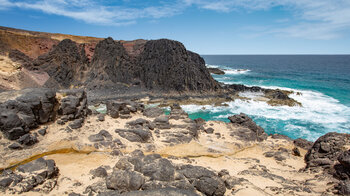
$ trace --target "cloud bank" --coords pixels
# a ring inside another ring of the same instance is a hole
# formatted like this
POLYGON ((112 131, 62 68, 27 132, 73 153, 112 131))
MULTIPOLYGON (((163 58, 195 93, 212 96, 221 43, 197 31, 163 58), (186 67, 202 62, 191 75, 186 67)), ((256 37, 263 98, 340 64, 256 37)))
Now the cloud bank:
POLYGON ((345 31, 350 29, 350 0, 251 0, 176 0, 169 3, 154 0, 149 2, 133 0, 124 0, 117 4, 104 0, 4 0, 0 0, 0 10, 17 8, 21 9, 36 10, 48 14, 52 14, 71 18, 92 24, 105 25, 128 25, 137 23, 138 20, 145 19, 156 19, 174 16, 183 13, 186 9, 193 8, 228 13, 238 11, 247 11, 251 12, 263 10, 267 11, 274 8, 281 8, 292 13, 293 21, 298 21, 297 23, 286 25, 283 27, 272 27, 269 31, 258 32, 262 34, 270 34, 311 39, 332 39, 340 37, 346 34, 345 31))

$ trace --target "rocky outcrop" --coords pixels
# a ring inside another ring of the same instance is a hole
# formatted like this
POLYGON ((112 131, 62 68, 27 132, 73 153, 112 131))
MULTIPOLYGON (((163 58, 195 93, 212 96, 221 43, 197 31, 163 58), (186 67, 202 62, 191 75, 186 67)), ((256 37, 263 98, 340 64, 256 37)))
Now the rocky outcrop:
POLYGON ((38 57, 33 63, 32 70, 43 70, 49 74, 50 78, 44 85, 51 88, 68 88, 72 85, 77 84, 84 79, 84 72, 87 68, 88 60, 85 55, 85 50, 79 50, 76 43, 68 39, 62 41, 48 53, 44 55, 38 57))
MULTIPOLYGON (((158 154, 153 154, 145 156, 141 151, 135 151, 129 156, 121 157, 114 167, 113 172, 108 175, 106 179, 106 185, 109 190, 114 190, 113 194, 138 195, 133 191, 143 190, 138 194, 148 193, 152 193, 156 194, 163 191, 165 193, 170 190, 172 194, 177 195, 176 193, 182 193, 185 195, 197 195, 195 189, 205 195, 213 195, 217 196, 224 195, 226 191, 225 183, 217 174, 203 167, 188 165, 174 165, 170 160, 163 158, 158 154)), ((110 195, 108 191, 101 195, 110 195)))
POLYGON ((218 75, 223 75, 226 73, 224 71, 218 68, 207 68, 210 73, 218 75))
POLYGON ((186 50, 184 46, 179 42, 165 39, 157 40, 148 41, 144 47, 144 51, 139 55, 138 62, 141 68, 140 77, 146 87, 150 89, 172 90, 179 91, 194 91, 198 92, 205 91, 213 91, 219 89, 220 87, 216 81, 211 76, 205 66, 204 60, 197 54, 186 50))
POLYGON ((56 114, 54 108, 58 105, 56 98, 56 92, 52 90, 48 89, 28 89, 21 92, 21 95, 16 98, 11 100, 11 99, 0 105, 0 128, 3 133, 7 138, 11 140, 15 140, 28 133, 31 129, 35 128, 40 124, 46 123, 50 121, 54 120, 56 114))
POLYGON ((339 180, 335 186, 338 194, 345 195, 349 195, 350 193, 350 150, 347 149, 350 143, 350 134, 339 133, 331 132, 324 135, 317 139, 311 148, 310 148, 305 156, 306 168, 312 171, 321 171, 334 177, 339 180))
POLYGON ((305 161, 307 165, 306 167, 309 168, 316 167, 328 167, 326 168, 332 167, 339 156, 339 155, 347 148, 343 147, 350 144, 350 135, 346 134, 331 132, 317 139, 313 145, 308 151, 306 155, 305 156, 305 161))
POLYGON ((114 101, 108 101, 107 104, 107 113, 113 118, 122 118, 126 119, 132 117, 129 115, 138 111, 141 112, 145 111, 144 110, 144 106, 143 104, 131 101, 118 101, 112 100, 114 101))
MULTIPOLYGON (((63 124, 71 120, 76 120, 83 122, 84 117, 88 115, 89 111, 87 107, 87 100, 85 91, 81 90, 62 90, 57 93, 61 96, 59 99, 56 97, 56 90, 42 88, 38 89, 28 89, 16 92, 14 95, 8 95, 7 97, 8 101, 6 101, 0 105, 0 129, 7 138, 11 140, 18 140, 19 144, 24 144, 30 146, 37 142, 35 135, 28 134, 30 130, 36 128, 40 125, 56 120, 57 117, 60 117, 57 122, 59 124, 63 124)), ((4 97, 7 93, 2 93, 4 97)))
POLYGON ((239 96, 239 94, 237 93, 244 92, 248 92, 263 93, 263 97, 268 99, 267 103, 270 105, 275 106, 279 105, 296 106, 301 106, 301 103, 289 97, 289 95, 293 93, 292 91, 289 91, 277 89, 268 89, 257 86, 253 86, 251 87, 240 84, 233 84, 229 85, 225 85, 224 88, 231 93, 239 96))
POLYGON ((85 83, 85 84, 91 88, 96 88, 109 86, 110 87, 119 82, 128 84, 132 84, 137 80, 136 73, 138 73, 139 68, 131 59, 122 44, 122 43, 115 41, 111 38, 107 38, 107 39, 100 41, 96 46, 94 54, 92 61, 90 65, 89 74, 85 83))
POLYGON ((74 120, 70 125, 70 127, 74 129, 79 128, 80 128, 84 118, 89 114, 90 114, 90 110, 87 107, 87 98, 86 93, 84 90, 78 89, 74 89, 72 90, 60 90, 59 93, 60 98, 59 103, 58 111, 57 111, 60 117, 58 121, 58 124, 64 124, 70 120, 74 120))
POLYGON ((51 191, 56 185, 57 181, 55 178, 59 171, 55 164, 54 160, 46 160, 42 158, 30 162, 23 165, 18 166, 15 171, 9 170, 5 170, 0 176, 0 190, 7 190, 13 194, 18 194, 30 191, 34 189, 39 185, 44 184, 40 189, 36 189, 36 191, 41 191, 47 193, 51 191))
POLYGON ((33 61, 19 50, 12 50, 11 55, 11 59, 20 63, 31 71, 40 71, 48 74, 49 78, 44 81, 44 86, 52 88, 68 88, 72 86, 85 86, 91 89, 115 88, 116 84, 133 85, 143 87, 153 90, 187 92, 204 92, 215 91, 221 88, 219 84, 212 77, 205 66, 205 62, 199 55, 189 51, 179 42, 165 39, 148 41, 142 40, 137 40, 134 42, 116 41, 111 38, 108 38, 101 41, 97 44, 91 43, 85 43, 79 44, 66 38, 55 46, 50 47, 49 52, 42 55, 33 61))
POLYGON ((238 136, 244 140, 249 141, 262 141, 266 139, 267 137, 267 135, 263 129, 259 126, 249 117, 245 114, 241 113, 241 114, 228 117, 231 123, 240 127, 239 131, 234 133, 237 137, 238 136))

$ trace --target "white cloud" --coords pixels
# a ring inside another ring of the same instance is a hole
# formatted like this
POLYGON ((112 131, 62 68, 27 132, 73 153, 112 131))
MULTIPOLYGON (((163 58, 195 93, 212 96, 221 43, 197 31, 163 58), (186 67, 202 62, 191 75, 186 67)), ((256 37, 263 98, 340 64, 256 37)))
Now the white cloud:
POLYGON ((143 8, 131 8, 116 6, 105 6, 97 1, 87 0, 45 0, 33 1, 29 0, 25 1, 14 1, 0 0, 0 5, 8 7, 15 7, 23 9, 27 9, 38 10, 48 14, 53 14, 72 18, 77 20, 81 20, 87 23, 90 23, 104 25, 125 25, 137 23, 136 22, 137 19, 146 18, 159 18, 172 16, 178 12, 181 6, 171 6, 167 5, 159 6, 151 6, 143 8))
POLYGON ((272 30, 261 32, 263 34, 269 33, 274 34, 292 37, 297 37, 311 39, 332 39, 337 38, 343 35, 343 31, 350 29, 350 0, 219 0, 215 1, 209 0, 184 0, 187 4, 196 5, 200 8, 224 12, 234 11, 236 10, 245 9, 249 11, 260 10, 267 10, 279 6, 293 13, 294 21, 299 21, 299 24, 293 24, 287 27, 281 28, 272 27, 272 30))
MULTIPOLYGON (((172 16, 181 13, 188 8, 193 7, 201 9, 223 12, 244 11, 268 10, 278 6, 292 13, 288 21, 284 21, 283 25, 289 25, 282 28, 271 25, 271 30, 260 33, 265 33, 295 37, 299 37, 311 39, 332 39, 344 35, 343 31, 350 29, 350 0, 188 0, 162 1, 156 6, 151 6, 146 0, 145 4, 137 3, 138 6, 129 7, 123 6, 112 6, 104 4, 105 0, 9 0, 0 0, 0 9, 16 8, 37 10, 49 14, 53 14, 68 17, 88 23, 106 25, 123 25, 134 24, 140 19, 146 18, 152 20, 172 16)), ((125 6, 136 2, 132 0, 123 0, 125 6)), ((278 18, 275 23, 281 23, 278 18)))
POLYGON ((7 0, 0 0, 0 10, 2 10, 6 9, 11 6, 11 3, 7 0))

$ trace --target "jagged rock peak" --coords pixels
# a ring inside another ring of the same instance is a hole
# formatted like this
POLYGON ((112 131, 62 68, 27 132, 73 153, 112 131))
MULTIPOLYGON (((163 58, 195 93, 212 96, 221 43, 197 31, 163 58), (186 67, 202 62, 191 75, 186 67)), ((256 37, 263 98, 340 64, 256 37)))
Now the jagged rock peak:
POLYGON ((142 66, 141 79, 147 88, 153 89, 160 88, 164 90, 185 91, 210 91, 218 89, 219 87, 218 83, 213 79, 207 69, 206 69, 204 60, 197 54, 186 50, 183 44, 177 41, 165 39, 161 39, 159 40, 152 40, 147 42, 144 47, 144 51, 139 55, 138 63, 142 66))

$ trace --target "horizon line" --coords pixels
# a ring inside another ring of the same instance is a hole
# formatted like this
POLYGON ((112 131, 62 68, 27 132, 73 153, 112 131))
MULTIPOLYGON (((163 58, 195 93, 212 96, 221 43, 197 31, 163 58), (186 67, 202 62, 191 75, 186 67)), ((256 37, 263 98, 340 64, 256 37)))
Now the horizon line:
POLYGON ((219 55, 224 56, 231 56, 238 55, 236 56, 241 55, 263 55, 261 56, 266 55, 266 56, 271 55, 326 55, 324 56, 329 55, 329 56, 334 55, 350 55, 350 53, 348 54, 201 54, 199 55, 203 56, 201 55, 206 56, 206 55, 209 56, 219 55))

